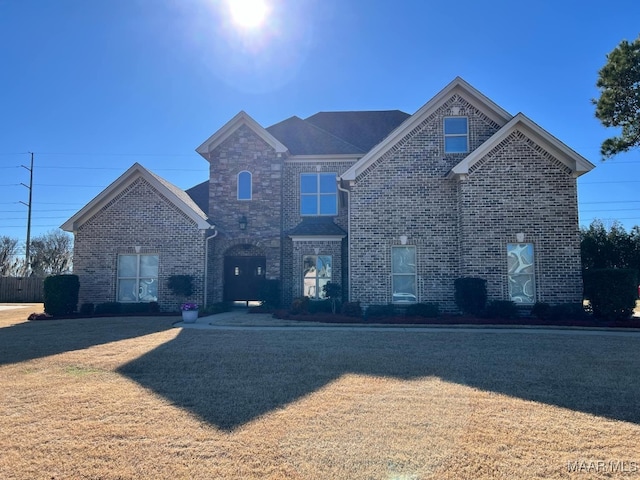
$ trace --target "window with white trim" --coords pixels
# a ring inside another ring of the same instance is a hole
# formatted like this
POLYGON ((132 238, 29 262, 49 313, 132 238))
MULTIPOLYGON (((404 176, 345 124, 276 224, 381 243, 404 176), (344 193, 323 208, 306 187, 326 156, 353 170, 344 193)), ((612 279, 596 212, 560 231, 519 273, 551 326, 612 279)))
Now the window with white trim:
POLYGON ((417 284, 416 251, 416 246, 393 246, 391 252, 392 294, 392 301, 395 303, 413 303, 417 302, 417 284))
POLYGON ((324 285, 331 281, 332 263, 332 256, 322 255, 305 255, 303 258, 303 283, 304 287, 303 295, 313 299, 327 298, 323 290, 324 285))
POLYGON ((252 200, 252 176, 251 172, 247 171, 243 171, 238 173, 237 178, 237 200, 252 200))
POLYGON ((467 117, 444 117, 444 131, 445 153, 464 153, 468 152, 468 121, 467 117))
POLYGON ((508 243, 507 247, 508 281, 509 299, 516 303, 523 304, 534 304, 536 292, 535 277, 535 269, 534 246, 532 243, 508 243))
POLYGON ((300 207, 300 215, 307 216, 337 215, 338 206, 336 173, 303 173, 300 177, 300 192, 301 196, 300 207))
POLYGON ((158 272, 159 256, 146 254, 123 254, 118 256, 117 275, 117 302, 152 302, 158 300, 158 272))

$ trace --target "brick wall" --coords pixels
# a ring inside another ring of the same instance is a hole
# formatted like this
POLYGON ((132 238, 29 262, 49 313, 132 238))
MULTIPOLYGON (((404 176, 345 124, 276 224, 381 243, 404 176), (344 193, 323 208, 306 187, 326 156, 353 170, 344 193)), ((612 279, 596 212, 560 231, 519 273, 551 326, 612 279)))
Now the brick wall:
POLYGON ((351 300, 368 304, 383 304, 391 301, 391 246, 400 244, 399 235, 407 235, 407 245, 415 245, 417 253, 417 292, 419 302, 439 302, 443 311, 455 311, 453 281, 461 275, 480 276, 488 280, 490 298, 507 298, 506 271, 506 242, 515 242, 515 232, 525 232, 527 241, 536 243, 538 292, 540 299, 552 303, 576 301, 581 297, 580 262, 575 181, 562 164, 520 134, 512 136, 480 163, 464 182, 446 179, 446 174, 467 154, 445 155, 444 149, 443 117, 453 114, 452 107, 457 107, 457 113, 468 117, 470 150, 476 149, 500 127, 459 96, 455 94, 439 109, 427 118, 359 176, 352 187, 351 260, 351 300))
POLYGON ((119 254, 134 254, 136 246, 140 247, 140 253, 155 254, 159 255, 158 303, 163 311, 177 310, 183 299, 174 297, 165 285, 169 276, 174 274, 193 275, 195 280, 195 292, 190 300, 202 303, 204 290, 204 233, 198 229, 196 224, 144 179, 139 178, 122 191, 119 195, 81 226, 75 234, 74 255, 74 270, 79 276, 80 281, 79 304, 90 302, 95 304, 116 301, 117 275, 117 260, 119 254))

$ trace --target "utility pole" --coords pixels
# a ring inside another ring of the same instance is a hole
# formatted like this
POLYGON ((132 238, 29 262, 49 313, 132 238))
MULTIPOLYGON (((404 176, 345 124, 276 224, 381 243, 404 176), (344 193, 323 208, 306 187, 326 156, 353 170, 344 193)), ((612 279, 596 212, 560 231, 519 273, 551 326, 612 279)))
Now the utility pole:
POLYGON ((32 203, 33 176, 34 152, 29 152, 31 156, 30 168, 23 165, 20 165, 30 172, 30 178, 29 185, 22 183, 20 184, 26 187, 29 191, 28 203, 20 201, 20 202, 28 207, 27 231, 26 238, 25 266, 25 276, 29 276, 30 272, 30 245, 31 225, 32 203))

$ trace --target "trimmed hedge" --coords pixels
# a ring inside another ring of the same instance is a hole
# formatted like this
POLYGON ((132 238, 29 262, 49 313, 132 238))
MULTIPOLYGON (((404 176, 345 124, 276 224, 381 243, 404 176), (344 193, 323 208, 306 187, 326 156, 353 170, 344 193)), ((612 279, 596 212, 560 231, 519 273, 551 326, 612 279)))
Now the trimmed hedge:
POLYGON ((416 303, 408 306, 405 313, 406 317, 416 317, 435 318, 440 315, 439 303, 416 303))
POLYGON ((454 296, 455 302, 459 309, 465 313, 473 315, 480 315, 483 311, 487 303, 487 295, 486 280, 481 278, 467 277, 462 277, 454 280, 454 287, 455 291, 454 296))
POLYGON ((45 278, 44 283, 44 309, 46 313, 54 316, 59 315, 66 315, 76 312, 78 303, 78 296, 80 283, 77 275, 56 275, 45 278))
POLYGON ((513 301, 499 300, 495 300, 490 302, 489 303, 484 312, 484 317, 492 319, 514 319, 519 317, 519 313, 517 305, 513 301))
POLYGON ((590 269, 583 272, 585 297, 589 300, 595 317, 604 320, 626 320, 632 316, 638 294, 638 275, 636 269, 590 269))

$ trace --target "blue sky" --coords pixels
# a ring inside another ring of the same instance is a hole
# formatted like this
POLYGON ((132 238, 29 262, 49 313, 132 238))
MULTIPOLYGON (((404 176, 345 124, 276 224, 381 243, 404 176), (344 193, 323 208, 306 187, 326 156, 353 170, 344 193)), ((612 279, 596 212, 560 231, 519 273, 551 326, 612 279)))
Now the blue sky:
POLYGON ((458 75, 512 114, 521 112, 598 166, 579 180, 580 221, 584 226, 597 217, 609 222, 617 218, 628 228, 640 223, 640 151, 636 150, 601 163, 598 149, 603 139, 615 133, 600 126, 590 100, 598 95, 595 83, 606 56, 623 38, 632 41, 640 35, 640 1, 616 0, 609 2, 558 0, 554 2, 381 0, 268 0, 270 13, 262 27, 251 30, 233 24, 224 0, 0 0, 0 235, 26 239, 27 195, 29 152, 34 152, 32 237, 57 228, 136 161, 184 189, 208 179, 208 163, 193 150, 242 109, 265 127, 296 114, 303 118, 319 111, 399 109, 412 114, 458 75))

